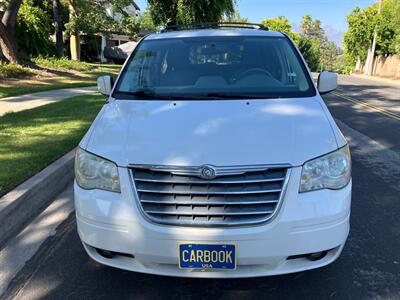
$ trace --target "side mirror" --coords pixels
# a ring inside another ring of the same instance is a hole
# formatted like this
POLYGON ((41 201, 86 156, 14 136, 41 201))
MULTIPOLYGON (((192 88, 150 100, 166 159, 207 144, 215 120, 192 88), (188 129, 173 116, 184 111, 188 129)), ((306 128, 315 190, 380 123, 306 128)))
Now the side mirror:
POLYGON ((328 93, 336 89, 337 87, 338 76, 336 73, 324 71, 319 74, 317 86, 319 93, 322 94, 328 93))
POLYGON ((106 76, 102 76, 97 79, 97 85, 98 91, 102 94, 106 96, 109 96, 111 93, 114 83, 114 82, 113 78, 109 75, 104 75, 106 76))

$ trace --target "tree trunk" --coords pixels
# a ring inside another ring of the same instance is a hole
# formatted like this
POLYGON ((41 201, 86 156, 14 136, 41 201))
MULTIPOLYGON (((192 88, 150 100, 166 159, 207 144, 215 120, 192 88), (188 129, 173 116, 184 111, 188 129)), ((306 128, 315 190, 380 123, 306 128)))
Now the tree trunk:
POLYGON ((60 0, 53 0, 53 12, 55 24, 55 26, 56 48, 57 56, 61 58, 64 54, 64 50, 63 35, 62 29, 63 25, 61 15, 61 9, 60 0))
MULTIPOLYGON (((373 39, 372 43, 368 50, 368 55, 365 68, 364 75, 372 76, 373 74, 375 54, 377 39, 378 35, 377 34, 377 25, 375 25, 375 27, 373 39)), ((383 0, 379 0, 378 15, 382 14, 381 13, 382 8, 382 4, 383 0)))
MULTIPOLYGON (((80 40, 79 33, 77 30, 73 30, 71 33, 70 38, 70 45, 71 59, 74 60, 80 60, 80 40)), ((69 7, 70 19, 70 20, 75 17, 76 17, 76 12, 74 6, 70 3, 69 7)))
POLYGON ((79 33, 73 32, 75 33, 71 33, 70 38, 70 45, 71 59, 76 61, 80 60, 80 42, 79 33))
POLYGON ((17 45, 15 40, 14 33, 15 23, 18 11, 23 0, 10 0, 5 12, 4 13, 1 20, 0 31, 0 44, 3 54, 6 58, 8 60, 13 63, 19 63, 17 55, 17 45))
POLYGON ((8 38, 14 49, 17 49, 17 47, 14 35, 15 23, 19 8, 22 3, 22 0, 10 0, 6 10, 2 18, 2 22, 4 25, 6 29, 8 38))
POLYGON ((166 23, 167 27, 177 25, 178 21, 178 4, 179 0, 175 1, 174 2, 172 5, 173 6, 172 11, 174 12, 170 20, 166 23))
POLYGON ((6 28, 2 22, 0 22, 0 47, 2 52, 4 56, 9 62, 13 63, 18 64, 19 62, 16 52, 16 50, 9 38, 6 28))

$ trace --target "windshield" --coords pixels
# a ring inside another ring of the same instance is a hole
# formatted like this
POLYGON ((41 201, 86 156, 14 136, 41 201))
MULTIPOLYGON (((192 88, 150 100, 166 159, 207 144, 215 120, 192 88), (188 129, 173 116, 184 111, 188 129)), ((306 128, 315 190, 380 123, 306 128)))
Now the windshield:
POLYGON ((130 96, 134 98, 171 99, 239 98, 254 98, 309 97, 315 95, 315 90, 306 69, 297 52, 289 40, 284 37, 221 36, 216 37, 146 40, 140 43, 126 65, 113 95, 115 98, 124 99, 130 96))

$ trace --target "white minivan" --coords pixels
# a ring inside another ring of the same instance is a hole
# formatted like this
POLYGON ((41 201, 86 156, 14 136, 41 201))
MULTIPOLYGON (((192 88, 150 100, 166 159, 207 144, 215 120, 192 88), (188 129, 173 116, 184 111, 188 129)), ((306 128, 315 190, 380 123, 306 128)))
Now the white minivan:
POLYGON ((252 277, 296 272, 324 266, 336 260, 342 251, 348 235, 351 198, 351 161, 348 144, 335 123, 320 95, 335 89, 337 85, 337 74, 322 71, 316 88, 307 66, 298 49, 285 34, 252 24, 206 24, 199 26, 174 27, 144 37, 127 60, 115 84, 109 75, 98 79, 99 90, 109 98, 80 144, 76 154, 75 206, 79 236, 89 256, 102 264, 133 271, 172 276, 217 278, 252 277))

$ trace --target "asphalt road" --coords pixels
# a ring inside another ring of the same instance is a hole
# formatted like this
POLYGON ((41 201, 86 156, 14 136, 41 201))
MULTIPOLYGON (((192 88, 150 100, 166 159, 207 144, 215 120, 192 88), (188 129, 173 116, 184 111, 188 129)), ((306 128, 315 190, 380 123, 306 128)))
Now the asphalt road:
POLYGON ((314 299, 400 299, 400 98, 400 86, 353 77, 340 77, 340 86, 336 93, 323 96, 334 117, 350 142, 353 160, 353 197, 350 236, 341 257, 333 264, 321 269, 288 275, 251 279, 217 280, 169 278, 122 271, 99 265, 91 260, 83 250, 76 232, 75 221, 73 214, 59 226, 55 235, 47 239, 38 251, 13 280, 4 297, 19 299, 80 299, 84 298, 119 299, 173 299, 177 298, 192 299, 256 299, 297 299, 301 298, 314 299))

